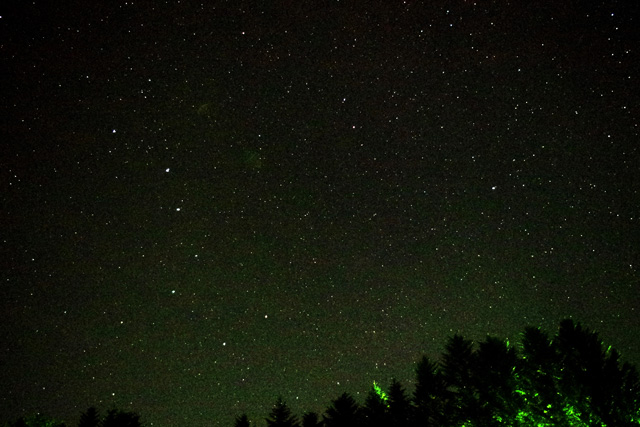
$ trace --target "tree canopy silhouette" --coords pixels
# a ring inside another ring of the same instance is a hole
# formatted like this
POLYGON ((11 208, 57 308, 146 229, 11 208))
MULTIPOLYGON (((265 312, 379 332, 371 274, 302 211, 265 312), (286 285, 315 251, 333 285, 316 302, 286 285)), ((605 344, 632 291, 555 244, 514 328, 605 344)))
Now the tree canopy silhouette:
POLYGON ((371 427, 387 427, 390 423, 390 416, 388 410, 388 405, 372 385, 366 397, 364 404, 361 409, 362 423, 371 427))
POLYGON ((37 414, 30 416, 26 417, 22 417, 13 422, 5 423, 5 427, 66 427, 66 423, 48 417, 43 414, 37 414))
POLYGON ((303 415, 302 422, 302 427, 318 427, 322 426, 322 422, 319 417, 319 415, 315 412, 308 412, 303 415))
POLYGON ((421 360, 417 363, 416 371, 416 381, 413 399, 414 408, 413 413, 414 424, 426 427, 437 426, 444 424, 446 397, 447 395, 445 378, 437 363, 430 360, 427 356, 423 356, 421 360))
POLYGON ((268 427, 299 427, 299 424, 295 416, 291 414, 291 411, 282 397, 278 397, 275 403, 270 415, 266 420, 268 427))
POLYGON ((412 418, 411 413, 412 413, 411 404, 404 388, 400 382, 393 378, 388 393, 388 409, 390 417, 390 426, 395 427, 408 427, 412 418))
POLYGON ((345 392, 341 396, 334 400, 330 406, 326 411, 324 418, 324 423, 326 427, 356 427, 362 424, 361 412, 359 406, 353 397, 349 394, 345 392))
POLYGON ((246 414, 243 414, 235 418, 235 427, 250 427, 250 423, 248 418, 246 414))
POLYGON ((142 427, 140 420, 140 416, 133 412, 126 412, 113 409, 109 410, 105 418, 102 423, 102 427, 142 427))
MULTIPOLYGON (((323 414, 308 412, 304 414, 300 423, 282 397, 278 397, 266 421, 267 427, 486 427, 500 426, 521 427, 640 427, 640 377, 635 366, 621 360, 620 354, 610 346, 605 346, 598 334, 571 320, 563 320, 553 338, 539 328, 525 327, 518 348, 507 341, 490 336, 475 344, 457 333, 448 340, 439 362, 424 356, 415 365, 415 390, 409 395, 402 384, 394 378, 385 392, 375 380, 361 406, 347 391, 331 402, 323 414)), ((139 414, 112 409, 101 421, 97 408, 91 407, 80 416, 78 427, 142 427, 139 414)), ((2 427, 67 427, 64 423, 39 414, 4 423, 2 427)), ((245 413, 235 418, 235 427, 250 427, 251 423, 245 413)))
POLYGON ((79 422, 78 427, 100 427, 100 419, 98 410, 94 407, 89 407, 87 411, 81 414, 81 417, 79 422))
MULTIPOLYGON (((375 381, 361 407, 350 394, 344 393, 330 403, 323 416, 323 424, 327 427, 484 427, 501 426, 534 427, 546 426, 571 427, 638 427, 640 423, 640 378, 634 365, 620 362, 620 353, 604 345, 597 334, 570 320, 563 320, 554 338, 538 328, 527 327, 522 334, 519 348, 507 341, 490 336, 476 345, 460 335, 455 335, 448 340, 440 361, 433 361, 424 355, 417 363, 415 373, 415 390, 410 398, 401 383, 393 379, 387 392, 383 392, 375 381)), ((280 399, 274 408, 269 425, 295 425, 290 423, 275 424, 275 419, 296 420, 280 399)), ((317 414, 311 413, 303 417, 303 427, 317 427, 320 423, 317 414)))

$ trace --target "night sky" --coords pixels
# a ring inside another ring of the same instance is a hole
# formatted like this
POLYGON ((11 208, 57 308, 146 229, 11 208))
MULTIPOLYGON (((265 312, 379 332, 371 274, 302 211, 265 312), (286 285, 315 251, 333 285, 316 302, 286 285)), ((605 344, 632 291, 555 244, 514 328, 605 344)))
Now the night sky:
POLYGON ((490 334, 517 342, 525 325, 540 326, 553 335, 561 319, 569 317, 596 331, 629 362, 640 363, 640 146, 640 3, 619 1, 275 1, 118 1, 106 2, 2 2, 0 48, 2 62, 0 170, 1 321, 0 326, 0 422, 40 411, 74 425, 88 406, 136 411, 149 426, 231 426, 235 416, 245 412, 261 426, 279 394, 299 416, 306 410, 322 411, 345 390, 362 402, 373 380, 387 386, 394 376, 412 392, 415 362, 424 354, 437 359, 454 332, 478 341, 490 334))

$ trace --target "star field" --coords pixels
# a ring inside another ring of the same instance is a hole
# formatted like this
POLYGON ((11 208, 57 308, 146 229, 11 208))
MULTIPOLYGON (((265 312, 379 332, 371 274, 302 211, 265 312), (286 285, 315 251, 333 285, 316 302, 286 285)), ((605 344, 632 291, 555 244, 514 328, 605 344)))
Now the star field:
POLYGON ((116 2, 107 6, 72 2, 65 9, 34 1, 2 11, 2 53, 5 75, 2 93, 1 208, 2 290, 0 422, 41 411, 73 424, 89 406, 137 411, 147 425, 229 426, 243 411, 260 424, 278 395, 282 395, 296 414, 322 410, 345 390, 362 401, 373 380, 385 387, 394 376, 411 391, 415 362, 424 354, 437 359, 447 338, 457 332, 477 341, 490 334, 516 342, 525 325, 540 326, 553 333, 561 319, 570 317, 596 330, 630 362, 640 363, 638 252, 639 161, 638 7, 616 2, 543 2, 525 6, 503 2, 276 2, 258 7, 251 2, 116 2))

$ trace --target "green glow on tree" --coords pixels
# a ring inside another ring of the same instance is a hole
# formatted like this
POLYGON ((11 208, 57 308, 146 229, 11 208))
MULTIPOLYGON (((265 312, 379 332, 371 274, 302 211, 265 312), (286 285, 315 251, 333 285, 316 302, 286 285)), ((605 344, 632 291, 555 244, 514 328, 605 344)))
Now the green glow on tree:
POLYGON ((381 400, 385 405, 385 406, 389 407, 388 398, 387 394, 382 390, 375 380, 373 382, 373 388, 375 392, 381 400))

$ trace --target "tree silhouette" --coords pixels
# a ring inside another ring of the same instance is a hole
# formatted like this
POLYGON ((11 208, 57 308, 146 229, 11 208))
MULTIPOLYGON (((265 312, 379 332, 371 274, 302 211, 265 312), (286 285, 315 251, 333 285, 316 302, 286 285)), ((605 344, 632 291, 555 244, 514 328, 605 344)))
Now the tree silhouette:
POLYGON ((13 422, 8 422, 4 425, 7 427, 27 427, 27 425, 25 419, 22 417, 13 422))
POLYGON ((488 336, 485 341, 480 343, 474 358, 474 389, 476 390, 478 402, 476 407, 478 411, 477 418, 483 420, 483 424, 490 424, 496 421, 515 419, 524 404, 520 394, 516 392, 518 388, 517 379, 518 357, 514 347, 509 345, 509 342, 488 336))
POLYGON ((303 415, 302 420, 302 427, 319 427, 322 425, 322 421, 319 419, 319 415, 315 412, 308 412, 303 415))
POLYGON ((477 403, 475 396, 476 391, 473 385, 473 376, 472 369, 474 361, 473 343, 456 334, 448 340, 443 357, 442 369, 446 386, 447 386, 446 412, 449 420, 453 425, 461 425, 470 419, 476 418, 478 412, 477 403))
POLYGON ((416 366, 416 385, 413 397, 414 409, 414 424, 425 427, 438 426, 444 424, 445 410, 445 401, 447 393, 445 379, 437 364, 431 361, 427 356, 423 356, 416 366))
MULTIPOLYGON (((603 422, 609 425, 628 425, 632 423, 632 419, 626 419, 625 414, 632 413, 634 406, 640 399, 640 395, 637 382, 638 375, 633 366, 626 364, 620 365, 620 354, 614 349, 608 348, 605 352, 601 375, 598 386, 595 390, 592 398, 594 409, 603 422), (634 394, 635 398, 629 399, 634 394)), ((636 427, 639 423, 636 420, 636 427)))
POLYGON ((268 427, 300 427, 296 417, 290 413, 292 412, 287 405, 282 398, 283 397, 278 397, 273 407, 270 416, 266 420, 268 427))
POLYGON ((142 427, 140 420, 140 416, 133 412, 125 412, 113 409, 109 410, 104 420, 103 419, 102 427, 142 427))
POLYGON ((5 425, 9 427, 66 427, 65 423, 46 416, 42 414, 37 414, 30 416, 26 417, 22 417, 13 422, 6 423, 5 425))
POLYGON ((391 422, 389 423, 393 427, 408 427, 412 418, 412 409, 411 404, 405 390, 400 382, 393 378, 389 389, 388 396, 389 413, 391 422))
POLYGON ((519 392, 524 400, 524 406, 519 415, 521 420, 532 425, 541 425, 545 423, 561 426, 590 425, 599 426, 637 426, 640 419, 640 397, 635 368, 627 363, 620 366, 618 352, 610 348, 605 349, 597 334, 584 328, 570 320, 563 320, 557 334, 551 341, 547 334, 536 328, 526 328, 522 340, 521 375, 519 379, 519 392))
POLYGON ((387 405, 376 391, 372 385, 365 399, 364 405, 361 409, 360 414, 365 425, 371 427, 387 427, 390 423, 390 418, 387 405))
POLYGON ((634 369, 619 366, 619 354, 609 347, 605 350, 602 342, 597 333, 584 328, 579 323, 575 324, 572 320, 566 319, 561 322, 558 333, 554 340, 560 363, 560 374, 558 378, 558 387, 565 399, 564 408, 568 418, 591 424, 601 424, 621 426, 628 425, 638 418, 638 402, 640 398, 637 387, 633 386, 634 369), (627 415, 633 412, 635 407, 635 417, 627 415))
POLYGON ((629 426, 633 425, 637 427, 640 423, 640 377, 635 367, 629 363, 625 362, 620 370, 622 378, 622 386, 619 391, 621 396, 618 401, 621 413, 618 414, 622 426, 629 426))
POLYGON ((324 424, 328 427, 357 427, 361 425, 362 419, 358 404, 356 402, 351 395, 345 392, 341 396, 334 400, 324 415, 324 424))
POLYGON ((563 418, 561 396, 557 388, 557 378, 559 374, 559 358, 554 344, 547 334, 538 328, 526 327, 522 337, 522 346, 521 373, 518 391, 523 398, 527 409, 523 413, 524 419, 532 425, 541 425, 548 419, 559 420, 563 418))
MULTIPOLYGON (((415 391, 410 402, 402 385, 394 379, 386 395, 375 383, 369 391, 361 408, 348 392, 332 401, 322 418, 326 427, 487 427, 500 426, 523 427, 535 426, 572 427, 631 427, 640 425, 640 377, 635 367, 628 363, 621 363, 619 352, 603 344, 597 334, 570 320, 563 320, 554 338, 537 328, 525 328, 521 338, 521 353, 507 341, 489 336, 474 351, 473 343, 456 334, 447 341, 440 365, 425 356, 417 362, 415 391)), ((274 425, 295 426, 297 422, 280 398, 268 420, 269 427, 274 425)), ((317 413, 306 413, 303 418, 303 427, 317 427, 321 425, 317 413)))
POLYGON ((79 422, 78 427, 98 427, 100 424, 99 411, 94 407, 89 407, 86 412, 82 413, 79 422))
POLYGON ((237 427, 250 427, 250 423, 246 414, 239 415, 241 416, 236 417, 234 426, 237 427))

